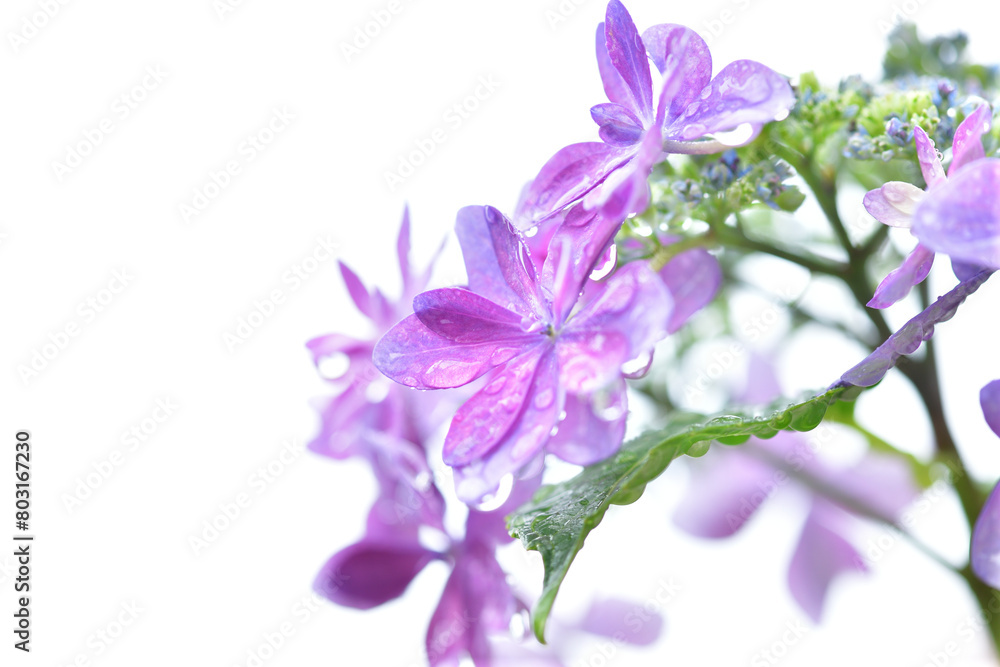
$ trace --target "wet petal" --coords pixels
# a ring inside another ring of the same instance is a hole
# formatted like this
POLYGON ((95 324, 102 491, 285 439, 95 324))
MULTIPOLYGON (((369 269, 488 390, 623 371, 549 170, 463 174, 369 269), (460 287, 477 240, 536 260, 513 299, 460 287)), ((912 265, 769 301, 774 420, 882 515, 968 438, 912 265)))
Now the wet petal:
POLYGON ((989 105, 983 105, 964 119, 955 132, 953 143, 953 158, 947 174, 951 176, 968 163, 985 157, 985 153, 982 143, 982 135, 990 130, 992 118, 992 111, 989 105))
POLYGON ((788 574, 788 581, 790 592, 799 605, 814 622, 820 622, 827 593, 832 582, 839 575, 850 571, 865 572, 867 568, 860 554, 832 527, 836 510, 816 502, 807 519, 791 561, 788 574))
POLYGON ((997 436, 1000 437, 1000 380, 994 380, 986 385, 981 389, 980 396, 981 407, 983 411, 986 422, 997 436))
POLYGON ((455 230, 461 246, 469 282, 470 290, 508 309, 527 315, 527 309, 506 281, 497 258, 497 251, 494 245, 486 208, 482 206, 468 206, 461 209, 457 216, 455 230))
POLYGON ((629 341, 624 334, 613 331, 590 330, 569 332, 559 337, 556 348, 560 368, 559 379, 564 390, 575 393, 590 393, 604 386, 621 375, 621 366, 630 359, 629 352, 629 341))
POLYGON ((921 127, 917 124, 914 128, 914 140, 919 164, 928 190, 945 181, 946 177, 938 154, 932 141, 921 127))
POLYGON ((907 228, 911 226, 913 213, 926 192, 906 182, 888 182, 879 189, 871 190, 865 195, 863 202, 868 213, 884 224, 894 227, 907 228))
POLYGON ((365 539, 342 550, 330 558, 317 575, 313 587, 317 593, 339 605, 359 609, 370 609, 400 596, 420 571, 439 555, 420 546, 419 542, 372 540, 365 539))
MULTIPOLYGON (((539 288, 536 266, 533 262, 526 244, 521 234, 503 214, 495 208, 486 206, 484 215, 501 275, 506 283, 518 298, 529 314, 544 317, 547 313, 539 288)), ((505 304, 500 301, 500 305, 512 309, 517 303, 505 304)))
POLYGON ((898 268, 889 273, 878 286, 872 298, 867 305, 872 308, 881 309, 887 308, 907 296, 912 288, 922 282, 927 276, 932 266, 935 254, 919 243, 898 268))
POLYGON ((721 285, 722 279, 722 272, 717 259, 704 248, 694 248, 674 256, 658 273, 673 298, 673 308, 667 324, 667 333, 673 333, 679 330, 693 314, 699 311, 713 300, 721 285))
POLYGON ((645 46, 631 17, 619 0, 611 0, 607 7, 605 23, 605 34, 607 51, 611 62, 621 77, 628 94, 627 98, 619 103, 629 108, 636 117, 643 119, 647 123, 652 120, 652 81, 645 46))
POLYGON ((606 143, 619 146, 630 146, 639 142, 643 134, 642 122, 631 112, 626 108, 620 105, 612 103, 605 103, 591 107, 591 117, 600 127, 599 136, 606 143))
POLYGON ((567 205, 580 199, 598 185, 612 172, 630 160, 636 152, 636 147, 618 147, 599 142, 584 142, 570 145, 562 149, 546 162, 532 183, 518 213, 518 217, 540 220, 557 212, 567 205))
POLYGON ((986 158, 970 164, 946 181, 929 192, 914 214, 912 233, 928 248, 964 262, 995 269, 1000 268, 1000 159, 986 158))
POLYGON ((539 337, 525 332, 522 326, 522 317, 477 294, 461 288, 444 288, 421 293, 414 300, 414 310, 416 315, 425 326, 435 333, 457 343, 476 343, 505 340, 527 343, 539 337))
POLYGON ((677 116, 669 118, 664 134, 667 139, 685 141, 699 139, 710 134, 732 131, 745 124, 750 125, 751 133, 741 145, 752 140, 766 123, 784 117, 794 104, 794 97, 786 79, 760 63, 748 60, 738 60, 724 67, 701 93, 698 99, 690 104, 677 116))
POLYGON ((546 445, 546 450, 568 463, 585 466, 602 460, 616 453, 620 448, 624 438, 627 416, 627 396, 625 380, 620 379, 609 387, 590 395, 567 394, 564 411, 566 416, 558 424, 558 430, 546 445))
POLYGON ((994 588, 1000 589, 1000 484, 998 484, 990 494, 975 524, 971 540, 970 558, 972 569, 979 578, 994 588))
POLYGON ((483 457, 503 439, 514 424, 520 419, 525 408, 525 403, 534 392, 539 361, 547 354, 550 348, 549 344, 540 344, 510 361, 488 378, 486 385, 462 405, 453 418, 444 443, 443 460, 449 466, 461 466, 483 457))
POLYGON ((407 386, 424 389, 451 388, 461 386, 481 376, 494 367, 506 362, 521 352, 524 341, 517 339, 501 340, 472 343, 458 343, 433 332, 424 325, 416 315, 411 315, 397 324, 379 340, 374 349, 373 358, 376 367, 389 378, 407 386))
POLYGON ((698 100, 700 94, 710 82, 712 71, 712 60, 708 46, 696 32, 684 26, 673 24, 660 24, 648 28, 642 35, 642 39, 651 58, 661 73, 666 73, 668 59, 672 54, 681 65, 674 75, 680 78, 677 94, 671 96, 666 117, 672 119, 680 115, 689 105, 698 100))

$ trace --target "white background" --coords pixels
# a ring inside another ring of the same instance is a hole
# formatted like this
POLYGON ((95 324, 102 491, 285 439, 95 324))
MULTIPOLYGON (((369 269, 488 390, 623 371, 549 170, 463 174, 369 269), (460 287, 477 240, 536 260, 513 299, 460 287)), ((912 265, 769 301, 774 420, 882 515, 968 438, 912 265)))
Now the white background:
MULTIPOLYGON (((426 261, 464 204, 491 204, 510 210, 522 185, 556 149, 597 136, 587 109, 604 99, 593 56, 594 31, 605 9, 599 1, 401 2, 387 26, 350 58, 343 49, 388 2, 336 3, 248 0, 226 10, 210 0, 158 3, 99 0, 58 4, 51 19, 34 18, 44 3, 10 0, 0 14, 2 196, 0 214, 0 396, 2 517, 12 514, 13 435, 30 429, 33 445, 32 654, 12 650, 12 547, 0 550, 2 664, 245 665, 269 633, 293 630, 266 665, 420 664, 426 624, 446 576, 445 568, 428 567, 403 600, 366 614, 311 601, 310 581, 329 555, 359 537, 374 487, 364 466, 297 453, 270 483, 258 487, 252 477, 294 442, 298 453, 318 426, 310 399, 325 394, 302 344, 331 330, 365 335, 364 323, 348 304, 333 258, 299 284, 287 277, 328 237, 364 279, 395 291, 393 240, 404 203, 411 205, 417 263, 426 261), (384 176, 438 127, 447 138, 403 184, 390 190, 384 176), (284 299, 245 342, 230 350, 223 337, 276 289, 284 299), (196 554, 188 541, 243 492, 251 502, 210 545, 196 554), (241 169, 200 214, 185 220, 180 210, 232 159, 241 169), (74 323, 80 328, 35 376, 25 379, 17 369, 74 323), (121 435, 152 417, 158 400, 179 406, 132 452, 121 435), (448 123, 444 115, 491 76, 498 86, 461 124, 448 123), (249 161, 244 142, 267 126, 277 109, 295 118, 249 161), (103 123, 112 130, 67 174, 52 167, 103 123), (68 508, 66 499, 118 450, 111 475, 83 501, 68 508), (92 317, 83 302, 102 297, 116 271, 129 275, 128 284, 92 317), (96 638, 120 617, 132 623, 110 645, 96 638), (122 94, 133 96, 135 109, 122 113, 122 94), (15 47, 9 35, 31 35, 15 47)), ((673 528, 668 514, 685 481, 680 466, 655 484, 639 504, 613 511, 582 552, 555 609, 569 622, 593 593, 650 601, 671 577, 683 591, 662 608, 668 628, 655 648, 633 654, 616 647, 607 663, 598 642, 580 637, 567 656, 569 664, 765 664, 758 652, 782 641, 787 623, 804 622, 809 629, 783 659, 783 665, 924 664, 953 640, 961 652, 947 664, 990 664, 985 640, 958 635, 958 625, 974 609, 959 579, 897 540, 873 565, 874 577, 847 577, 835 587, 821 628, 808 623, 785 592, 785 570, 803 513, 801 496, 765 509, 737 538, 719 544, 689 540, 673 528)), ((808 3, 785 0, 633 1, 628 5, 638 26, 682 22, 710 37, 716 68, 736 58, 753 58, 791 76, 813 68, 827 83, 854 72, 877 77, 884 43, 879 23, 891 20, 894 6, 911 14, 926 33, 968 30, 976 59, 999 62, 994 4, 933 1, 808 3)), ((969 415, 970 425, 956 429, 984 482, 1000 475, 995 439, 977 417, 976 391, 1000 371, 985 320, 972 314, 943 326, 949 405, 969 415)), ((881 389, 887 436, 897 425, 913 450, 926 451, 926 435, 903 383, 890 378, 881 389)), ((921 520, 916 532, 959 561, 966 536, 954 501, 945 497, 921 520)), ((795 383, 823 387, 844 368, 806 363, 795 383)), ((515 545, 507 555, 525 588, 537 587, 540 574, 533 556, 525 563, 515 545)), ((438 285, 462 281, 456 243, 451 243, 436 277, 438 285)), ((974 300, 980 312, 998 294, 985 288, 974 300)), ((858 535, 859 545, 884 535, 870 526, 858 535)), ((821 340, 805 352, 823 358, 821 340)))

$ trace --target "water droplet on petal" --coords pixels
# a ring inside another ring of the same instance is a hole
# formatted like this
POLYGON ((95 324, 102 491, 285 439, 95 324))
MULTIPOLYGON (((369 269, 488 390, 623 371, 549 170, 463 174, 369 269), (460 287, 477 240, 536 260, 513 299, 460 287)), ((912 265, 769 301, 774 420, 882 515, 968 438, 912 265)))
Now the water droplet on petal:
POLYGON ((504 364, 515 356, 520 351, 516 348, 506 347, 497 347, 492 353, 490 359, 491 364, 496 365, 504 364))
POLYGON ((613 244, 610 248, 609 259, 603 266, 595 268, 593 272, 590 275, 590 279, 595 280, 600 280, 608 276, 613 271, 617 264, 617 246, 613 244))
POLYGON ((483 512, 487 512, 496 510, 506 502, 510 495, 513 487, 514 477, 512 473, 507 473, 500 481, 497 490, 492 494, 485 496, 481 502, 475 505, 475 510, 483 512))
POLYGON ((534 402, 535 409, 543 410, 549 407, 553 403, 555 392, 550 388, 545 388, 536 395, 534 402))

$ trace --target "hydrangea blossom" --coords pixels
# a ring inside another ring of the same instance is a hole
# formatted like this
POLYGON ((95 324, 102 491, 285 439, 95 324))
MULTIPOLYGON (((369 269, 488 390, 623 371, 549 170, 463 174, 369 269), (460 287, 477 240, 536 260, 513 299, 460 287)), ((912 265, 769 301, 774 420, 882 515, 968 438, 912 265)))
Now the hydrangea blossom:
POLYGON ((600 127, 601 142, 576 143, 559 150, 543 167, 523 197, 517 213, 518 220, 539 221, 602 187, 586 200, 589 206, 607 205, 613 194, 618 196, 609 215, 626 215, 644 210, 649 197, 646 180, 653 165, 661 159, 662 153, 713 153, 750 142, 767 122, 785 117, 795 101, 790 86, 784 78, 762 64, 748 60, 733 61, 712 78, 712 60, 707 44, 693 30, 677 24, 661 24, 648 28, 641 36, 621 1, 611 0, 607 6, 606 19, 597 30, 597 60, 604 88, 610 102, 593 106, 590 115, 600 127), (658 95, 654 98, 650 59, 662 75, 658 95))
POLYGON ((621 221, 576 207, 553 234, 543 264, 535 263, 522 236, 500 212, 490 207, 468 207, 460 211, 456 225, 469 279, 469 288, 446 288, 423 293, 414 299, 414 314, 401 321, 377 343, 373 360, 383 373, 404 385, 425 389, 459 387, 489 373, 484 386, 457 411, 445 440, 444 461, 455 468, 458 497, 473 503, 495 490, 503 477, 538 459, 544 449, 571 463, 588 464, 611 455, 621 445, 626 417, 626 394, 621 366, 651 349, 665 334, 671 306, 669 293, 649 268, 640 263, 628 264, 602 283, 587 281, 593 266, 612 241, 621 221))
MULTIPOLYGON (((977 520, 972 534, 970 559, 973 570, 978 577, 994 588, 1000 588, 1000 483, 990 494, 977 520)), ((986 422, 997 436, 1000 437, 1000 380, 995 380, 984 386, 980 393, 980 401, 986 422)))
MULTIPOLYGON (((868 306, 875 308, 887 308, 906 296, 912 287, 923 281, 929 273, 936 251, 951 255, 959 280, 974 275, 978 266, 987 266, 980 253, 972 252, 961 244, 983 240, 974 230, 981 227, 967 214, 962 215, 962 209, 970 202, 971 190, 982 186, 983 173, 978 163, 985 155, 981 140, 982 135, 991 128, 992 110, 984 104, 967 117, 956 130, 953 143, 953 158, 946 177, 940 158, 926 132, 918 125, 914 127, 913 134, 919 163, 929 193, 949 184, 949 178, 956 181, 923 206, 919 206, 925 199, 925 191, 905 182, 892 181, 864 195, 864 206, 878 221, 893 227, 909 228, 920 242, 900 266, 883 279, 868 306), (968 167, 974 168, 969 176, 955 177, 968 167)), ((996 217, 992 233, 995 237, 1000 219, 996 217)), ((1000 268, 1000 253, 993 257, 1000 268)))

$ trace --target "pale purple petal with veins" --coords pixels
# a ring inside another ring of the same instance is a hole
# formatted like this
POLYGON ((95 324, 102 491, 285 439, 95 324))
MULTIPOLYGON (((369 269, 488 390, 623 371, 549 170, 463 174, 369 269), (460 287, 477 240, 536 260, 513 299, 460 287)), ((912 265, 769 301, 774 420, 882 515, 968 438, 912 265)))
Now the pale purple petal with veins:
POLYGON ((946 254, 954 259, 994 269, 1000 269, 1000 186, 1000 159, 986 158, 970 164, 946 181, 929 192, 918 207, 914 215, 912 231, 922 244, 934 251, 946 254))
POLYGON ((474 343, 458 343, 435 333, 426 327, 416 315, 410 315, 395 326, 380 339, 374 348, 373 360, 377 368, 388 377, 407 386, 423 389, 434 389, 459 387, 483 375, 491 369, 508 361, 522 351, 524 341, 518 338, 491 340, 474 343))
POLYGON ((600 126, 599 136, 605 143, 618 146, 630 146, 636 144, 642 139, 643 133, 642 121, 625 107, 614 103, 604 103, 593 106, 590 111, 592 119, 600 126))
POLYGON ((667 69, 667 60, 671 54, 681 63, 677 75, 680 81, 678 93, 670 96, 667 117, 672 118, 681 115, 688 106, 698 100, 700 94, 710 82, 712 71, 712 58, 707 45, 697 33, 685 26, 674 24, 662 24, 652 26, 642 33, 642 39, 652 60, 661 73, 665 73, 667 69))
MULTIPOLYGON (((493 248, 501 274, 507 284, 525 306, 527 312, 536 317, 543 316, 546 312, 543 298, 540 293, 536 268, 521 234, 501 212, 491 206, 486 206, 484 215, 492 242, 493 248)), ((501 306, 511 307, 516 305, 500 303, 501 306)))
POLYGON ((595 330, 596 331, 572 331, 560 336, 556 346, 556 353, 559 360, 559 379, 561 384, 567 391, 575 393, 591 393, 605 386, 621 374, 621 366, 631 358, 628 338, 620 332, 595 330))
POLYGON ((443 455, 444 462, 451 466, 462 466, 487 455, 508 433, 513 425, 521 418, 526 402, 533 394, 539 361, 550 352, 550 344, 540 343, 507 363, 488 378, 485 386, 462 405, 453 418, 445 440, 443 455))
POLYGON ((919 164, 928 189, 933 187, 945 181, 946 177, 938 154, 932 141, 921 127, 918 125, 914 127, 914 141, 919 164))
POLYGON ((794 96, 786 79, 769 68, 751 60, 738 60, 724 67, 699 96, 699 100, 693 103, 677 116, 668 116, 664 134, 666 139, 689 141, 701 138, 709 134, 732 131, 744 124, 750 124, 751 131, 739 144, 749 143, 766 123, 784 116, 794 103, 794 96))
POLYGON ((628 12, 619 0, 611 0, 607 5, 605 24, 606 45, 610 60, 622 78, 628 92, 627 105, 634 114, 648 123, 653 120, 652 113, 653 104, 651 74, 644 44, 628 12))
POLYGON ((881 223, 894 227, 905 228, 910 228, 913 214, 917 206, 924 196, 926 192, 909 183, 892 181, 887 183, 880 188, 869 191, 863 199, 863 203, 868 213, 881 223))
POLYGON ((699 311, 714 299, 722 283, 722 271, 717 259, 704 248, 693 248, 673 257, 658 273, 673 298, 673 308, 667 324, 667 333, 673 333, 679 330, 693 314, 699 311))
MULTIPOLYGON (((623 107, 628 108, 633 105, 632 95, 625 81, 618 72, 611 60, 607 47, 605 22, 598 23, 596 35, 596 52, 599 72, 606 95, 611 102, 623 107)), ((643 115, 642 111, 636 109, 631 112, 639 118, 643 115)))
POLYGON ((982 135, 990 130, 992 118, 992 111, 989 105, 982 105, 971 114, 965 118, 955 131, 952 150, 953 156, 948 172, 948 176, 953 176, 956 172, 969 163, 986 157, 982 142, 982 135))
POLYGON ((526 333, 522 327, 522 317, 469 290, 458 288, 442 288, 421 293, 413 299, 414 312, 423 324, 435 333, 459 344, 504 341, 526 345, 538 340, 541 336, 526 333))
POLYGON ((788 574, 788 584, 793 597, 814 622, 820 622, 826 597, 832 581, 841 574, 852 571, 863 572, 868 570, 860 554, 833 527, 838 519, 838 509, 816 499, 809 515, 792 558, 788 574))
POLYGON ((459 210, 456 220, 455 229, 463 254, 470 290, 500 305, 512 304, 523 315, 527 315, 524 305, 506 282, 497 259, 489 226, 486 221, 487 215, 486 208, 482 206, 467 206, 459 210))
POLYGON ((889 273, 878 286, 872 298, 867 304, 871 308, 882 309, 887 308, 907 296, 913 287, 925 280, 932 266, 935 254, 919 243, 898 268, 889 273))
POLYGON ((625 380, 619 380, 609 387, 590 396, 567 394, 564 409, 566 416, 558 425, 558 432, 547 442, 546 449, 563 461, 578 465, 589 465, 613 455, 620 447, 624 437, 627 418, 627 396, 625 380))

